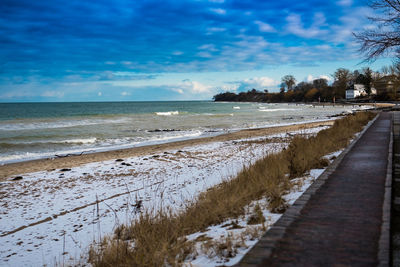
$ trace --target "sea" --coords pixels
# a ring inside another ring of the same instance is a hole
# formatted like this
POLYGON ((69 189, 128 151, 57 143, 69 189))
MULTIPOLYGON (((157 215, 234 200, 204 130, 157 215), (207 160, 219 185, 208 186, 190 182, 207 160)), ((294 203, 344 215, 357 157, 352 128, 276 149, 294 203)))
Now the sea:
POLYGON ((57 103, 0 103, 0 164, 44 158, 49 158, 71 154, 89 153, 141 146, 217 135, 249 128, 256 128, 323 120, 342 113, 348 113, 356 109, 362 109, 366 107, 354 106, 331 105, 325 106, 301 104, 236 103, 226 102, 197 101, 173 101, 169 102, 79 102, 57 103))

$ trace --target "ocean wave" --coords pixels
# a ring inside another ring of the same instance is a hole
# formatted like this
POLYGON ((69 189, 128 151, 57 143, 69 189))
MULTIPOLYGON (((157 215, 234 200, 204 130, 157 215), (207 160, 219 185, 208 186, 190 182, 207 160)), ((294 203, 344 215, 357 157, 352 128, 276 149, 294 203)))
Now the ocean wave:
POLYGON ((4 151, 0 155, 0 164, 44 158, 51 158, 56 156, 54 155, 61 155, 84 152, 88 153, 104 151, 108 151, 116 149, 129 148, 139 146, 149 145, 194 138, 201 136, 205 132, 200 130, 195 131, 185 131, 167 132, 164 134, 159 134, 145 137, 127 138, 119 138, 103 140, 97 140, 96 138, 78 139, 73 139, 51 142, 11 143, 0 143, 0 151, 4 151), (65 145, 73 142, 75 146, 65 145), (96 145, 91 145, 91 142, 96 142, 96 145), (87 147, 82 143, 86 141, 87 147))
POLYGON ((8 163, 19 162, 23 161, 39 159, 48 158, 54 158, 56 154, 57 155, 62 154, 67 154, 80 153, 85 152, 90 153, 96 151, 91 148, 87 148, 83 149, 65 150, 56 151, 52 151, 30 152, 22 152, 15 154, 6 154, 0 155, 0 164, 4 164, 8 163))
POLYGON ((68 144, 83 145, 88 144, 92 144, 96 143, 97 139, 98 138, 87 138, 85 139, 77 139, 57 140, 40 141, 20 142, 1 142, 0 144, 0 148, 14 148, 33 147, 39 147, 50 146, 68 144))
POLYGON ((75 139, 63 140, 57 141, 57 143, 68 143, 85 144, 92 144, 96 142, 97 140, 98 139, 94 137, 92 138, 79 139, 75 139))
POLYGON ((155 112, 156 115, 161 116, 168 116, 175 115, 179 115, 179 111, 170 111, 166 112, 155 112))
POLYGON ((51 156, 46 153, 36 153, 26 152, 26 153, 14 155, 10 155, 0 156, 0 163, 2 164, 16 162, 26 160, 35 159, 48 156, 51 156))
POLYGON ((157 135, 153 137, 144 139, 139 143, 151 143, 155 142, 171 140, 178 139, 183 139, 188 138, 201 136, 204 132, 199 130, 197 131, 187 131, 183 133, 181 131, 180 134, 176 134, 176 131, 174 134, 162 135, 157 135))
POLYGON ((153 130, 148 130, 147 132, 151 133, 166 132, 178 132, 183 130, 177 129, 155 129, 153 130))
POLYGON ((84 119, 82 120, 53 120, 49 121, 23 122, 14 122, 0 123, 0 130, 5 131, 33 130, 50 129, 65 128, 83 126, 93 125, 106 124, 121 123, 126 122, 126 119, 84 119))
POLYGON ((270 109, 261 107, 260 106, 259 111, 265 112, 269 112, 284 111, 292 111, 297 109, 288 109, 282 108, 278 109, 280 108, 276 109, 270 109))
POLYGON ((200 116, 215 117, 227 117, 235 115, 232 113, 220 113, 222 114, 214 113, 204 113, 202 114, 197 114, 200 116))

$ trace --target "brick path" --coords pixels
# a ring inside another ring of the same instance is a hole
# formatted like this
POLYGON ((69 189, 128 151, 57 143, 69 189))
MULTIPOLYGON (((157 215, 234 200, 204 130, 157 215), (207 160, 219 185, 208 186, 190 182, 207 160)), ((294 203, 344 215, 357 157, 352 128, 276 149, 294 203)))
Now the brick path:
POLYGON ((382 266, 389 265, 389 228, 386 217, 390 216, 390 189, 385 193, 385 188, 388 166, 388 156, 391 152, 390 146, 392 113, 381 113, 377 119, 347 153, 333 170, 326 172, 324 177, 318 180, 282 217, 262 238, 258 244, 244 257, 238 266, 382 266))

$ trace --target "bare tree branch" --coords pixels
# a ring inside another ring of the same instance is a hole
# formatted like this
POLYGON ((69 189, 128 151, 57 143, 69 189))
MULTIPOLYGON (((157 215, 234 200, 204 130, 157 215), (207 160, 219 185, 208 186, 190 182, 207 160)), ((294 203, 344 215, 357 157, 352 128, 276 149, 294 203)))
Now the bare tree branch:
POLYGON ((366 30, 360 33, 352 33, 361 45, 359 51, 366 55, 366 61, 374 61, 379 57, 387 54, 391 52, 395 52, 399 58, 400 56, 400 0, 374 0, 370 3, 370 7, 382 13, 382 16, 368 17, 368 19, 376 24, 377 28, 376 30, 366 30))

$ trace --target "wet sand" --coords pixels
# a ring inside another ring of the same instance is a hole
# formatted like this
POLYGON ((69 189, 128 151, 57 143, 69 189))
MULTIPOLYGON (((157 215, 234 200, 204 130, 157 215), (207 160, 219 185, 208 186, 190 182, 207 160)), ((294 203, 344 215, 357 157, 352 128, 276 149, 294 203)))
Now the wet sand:
POLYGON ((49 171, 56 169, 66 168, 70 168, 89 163, 129 157, 161 153, 165 150, 179 149, 196 145, 201 144, 249 138, 304 129, 313 128, 322 125, 332 125, 335 121, 329 120, 330 121, 314 122, 283 126, 270 127, 266 128, 248 129, 216 136, 160 144, 109 151, 78 155, 72 155, 67 157, 51 158, 7 164, 0 166, 0 181, 3 181, 9 178, 26 173, 48 170, 49 171))

